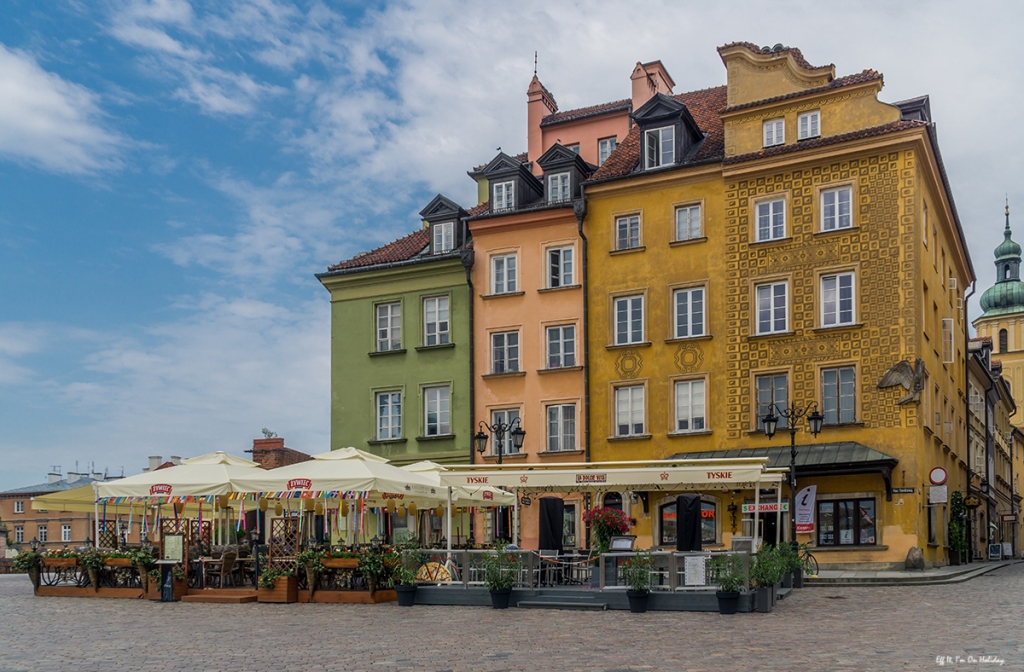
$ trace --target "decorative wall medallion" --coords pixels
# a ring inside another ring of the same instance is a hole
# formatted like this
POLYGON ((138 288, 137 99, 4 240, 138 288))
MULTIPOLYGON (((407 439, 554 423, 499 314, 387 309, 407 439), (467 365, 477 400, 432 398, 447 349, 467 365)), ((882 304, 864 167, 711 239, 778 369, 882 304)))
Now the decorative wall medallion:
POLYGON ((703 352, 699 343, 681 343, 678 348, 675 359, 678 370, 682 373, 689 373, 698 371, 703 362, 703 352))
POLYGON ((615 363, 615 367, 620 379, 635 379, 643 369, 643 360, 637 349, 622 350, 615 363))

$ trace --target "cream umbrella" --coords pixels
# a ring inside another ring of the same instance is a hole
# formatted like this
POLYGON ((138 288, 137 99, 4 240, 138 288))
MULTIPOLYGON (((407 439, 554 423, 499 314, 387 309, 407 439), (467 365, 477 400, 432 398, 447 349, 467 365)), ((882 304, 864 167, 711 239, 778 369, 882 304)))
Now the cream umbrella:
POLYGON ((232 493, 232 479, 254 472, 264 472, 257 463, 218 451, 209 454, 184 460, 178 465, 112 481, 108 481, 96 484, 96 494, 99 499, 114 498, 165 498, 171 500, 183 497, 207 497, 232 493))

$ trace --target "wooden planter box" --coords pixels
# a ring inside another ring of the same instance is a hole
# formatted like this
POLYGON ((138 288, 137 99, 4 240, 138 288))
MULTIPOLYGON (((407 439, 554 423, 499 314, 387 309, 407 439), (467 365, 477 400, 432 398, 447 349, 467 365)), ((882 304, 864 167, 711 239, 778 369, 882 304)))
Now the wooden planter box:
MULTIPOLYGON (((172 601, 180 601, 182 597, 188 594, 188 587, 186 579, 172 579, 172 601)), ((158 580, 150 580, 147 592, 145 596, 150 601, 161 601, 160 581, 158 580)))
POLYGON ((358 568, 359 560, 358 558, 323 558, 322 562, 325 568, 330 569, 354 569, 358 568))
POLYGON ((48 567, 76 567, 78 564, 78 558, 46 558, 43 562, 44 565, 48 567))
POLYGON ((298 601, 298 597, 297 578, 293 576, 289 577, 281 577, 276 580, 274 588, 270 589, 259 587, 257 597, 259 603, 293 603, 298 601))
POLYGON ((134 567, 134 561, 130 558, 107 558, 103 561, 105 567, 129 568, 134 567))

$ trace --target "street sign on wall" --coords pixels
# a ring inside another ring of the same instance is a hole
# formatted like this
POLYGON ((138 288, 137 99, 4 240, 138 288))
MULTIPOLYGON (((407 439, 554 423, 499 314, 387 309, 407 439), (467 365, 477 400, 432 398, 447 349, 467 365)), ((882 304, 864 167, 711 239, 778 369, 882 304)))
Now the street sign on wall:
POLYGON ((948 486, 942 485, 932 485, 929 489, 929 493, 928 498, 929 504, 942 504, 948 502, 948 486))

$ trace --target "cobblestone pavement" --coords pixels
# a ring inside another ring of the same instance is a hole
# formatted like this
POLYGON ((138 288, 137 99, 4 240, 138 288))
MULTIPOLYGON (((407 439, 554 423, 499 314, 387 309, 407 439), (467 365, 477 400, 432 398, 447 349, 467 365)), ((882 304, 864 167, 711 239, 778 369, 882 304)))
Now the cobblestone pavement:
POLYGON ((263 605, 160 604, 143 601, 32 597, 26 576, 0 576, 0 670, 150 671, 185 670, 411 670, 463 672, 517 670, 621 672, 627 670, 826 670, 983 669, 997 667, 982 656, 1005 660, 1004 669, 1024 670, 1024 642, 1020 630, 1024 615, 1024 564, 1017 564, 957 585, 804 589, 779 604, 772 614, 648 613, 521 610, 496 611, 491 608, 321 604, 263 605), (938 656, 964 660, 939 666, 938 656))

